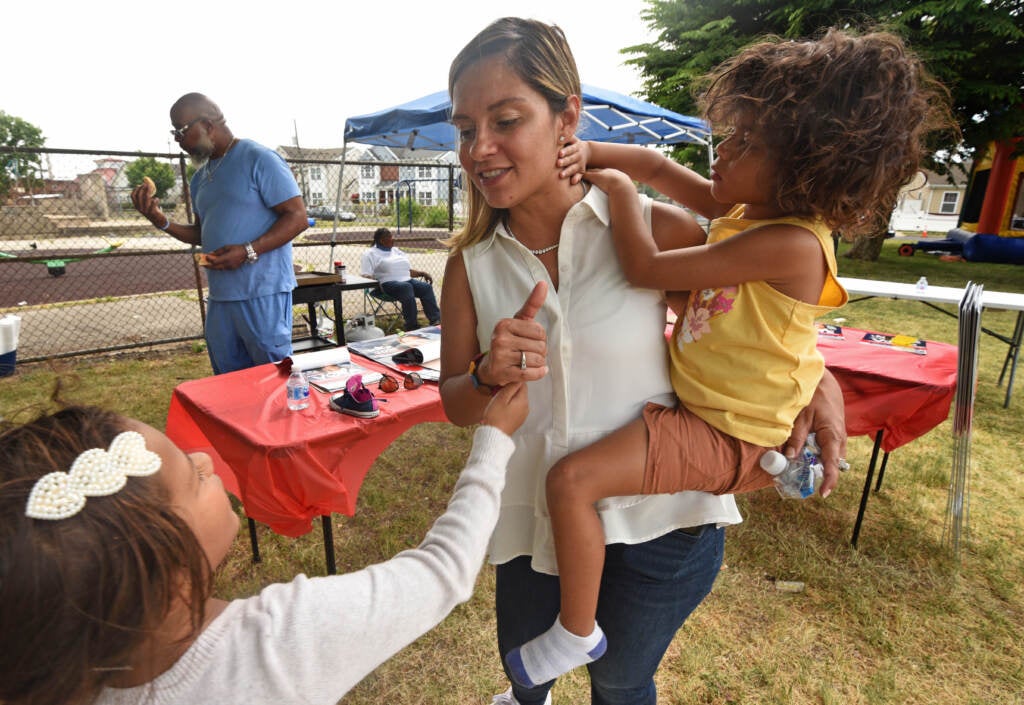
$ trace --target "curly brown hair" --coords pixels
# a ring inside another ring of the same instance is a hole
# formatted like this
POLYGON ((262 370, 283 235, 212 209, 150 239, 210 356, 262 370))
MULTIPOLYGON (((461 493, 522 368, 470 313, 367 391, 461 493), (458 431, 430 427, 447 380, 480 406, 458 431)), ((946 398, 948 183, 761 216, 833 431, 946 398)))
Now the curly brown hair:
POLYGON ((819 40, 793 41, 773 36, 750 46, 709 72, 698 100, 707 120, 718 128, 747 120, 774 162, 777 176, 776 190, 779 207, 789 213, 821 217, 825 223, 849 237, 885 229, 901 187, 909 182, 921 166, 927 133, 937 129, 956 129, 949 110, 949 95, 896 35, 879 31, 859 36, 831 28, 819 40))
POLYGON ((96 407, 72 406, 18 425, 0 422, 0 631, 10 642, 0 652, 0 703, 48 705, 91 702, 112 678, 120 675, 181 598, 189 606, 192 636, 201 628, 206 600, 213 591, 212 567, 190 527, 170 506, 169 492, 159 472, 151 477, 129 477, 126 486, 111 496, 91 498, 76 516, 57 521, 37 520, 25 516, 26 501, 37 479, 51 472, 68 470, 77 456, 91 448, 107 448, 114 437, 126 429, 126 418, 96 407))

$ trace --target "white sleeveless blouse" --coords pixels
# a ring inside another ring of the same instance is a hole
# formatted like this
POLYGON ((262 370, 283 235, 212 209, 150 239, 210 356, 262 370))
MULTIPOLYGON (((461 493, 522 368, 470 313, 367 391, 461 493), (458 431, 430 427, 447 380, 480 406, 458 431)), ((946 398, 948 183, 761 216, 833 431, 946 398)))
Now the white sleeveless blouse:
MULTIPOLYGON (((607 196, 593 187, 585 198, 571 209, 563 222, 558 253, 559 289, 555 291, 544 265, 500 225, 491 236, 462 252, 478 321, 477 335, 482 349, 486 349, 496 321, 513 315, 539 279, 549 282, 549 295, 536 319, 547 331, 549 375, 528 385, 530 416, 514 436, 517 447, 509 463, 500 516, 490 545, 489 562, 500 564, 522 555, 531 555, 533 569, 550 574, 558 574, 545 498, 545 475, 561 456, 587 445, 639 417, 646 401, 675 405, 669 377, 665 335, 666 309, 661 292, 630 287, 620 269, 611 239, 607 196)), ((607 543, 641 543, 676 529, 712 523, 724 525, 742 522, 732 496, 716 496, 696 491, 675 494, 610 498, 598 503, 607 543)), ((651 199, 642 196, 643 215, 650 226, 651 199)))

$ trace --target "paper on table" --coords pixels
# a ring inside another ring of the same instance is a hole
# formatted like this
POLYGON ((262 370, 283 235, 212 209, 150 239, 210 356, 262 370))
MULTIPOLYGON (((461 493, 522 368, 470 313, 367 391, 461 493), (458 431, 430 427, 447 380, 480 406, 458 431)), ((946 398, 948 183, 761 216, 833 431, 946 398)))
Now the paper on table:
POLYGON ((303 371, 323 367, 327 365, 348 363, 350 360, 350 355, 347 347, 342 346, 340 347, 330 348, 296 355, 292 356, 292 369, 303 371))
POLYGON ((401 336, 393 335, 362 341, 350 341, 348 346, 353 353, 368 358, 393 369, 404 372, 417 371, 425 381, 438 381, 440 364, 440 344, 441 330, 439 326, 431 326, 407 332, 401 336))
POLYGON ((309 383, 321 391, 332 393, 343 389, 349 377, 355 374, 361 374, 364 384, 369 384, 380 379, 380 373, 352 363, 349 352, 345 346, 293 355, 291 369, 304 372, 309 383))
POLYGON ((332 393, 344 389, 349 378, 357 374, 361 376, 363 384, 370 384, 380 379, 382 374, 350 362, 330 364, 304 372, 310 385, 324 392, 332 393))
POLYGON ((393 361, 400 363, 422 364, 437 361, 440 357, 440 341, 432 341, 416 347, 411 348, 393 355, 393 361))
POLYGON ((837 338, 841 339, 844 337, 841 326, 834 324, 817 324, 818 335, 821 337, 830 338, 837 338))
POLYGON ((921 355, 927 354, 927 342, 923 339, 919 339, 904 335, 894 335, 868 332, 864 334, 861 342, 892 349, 906 351, 921 355))

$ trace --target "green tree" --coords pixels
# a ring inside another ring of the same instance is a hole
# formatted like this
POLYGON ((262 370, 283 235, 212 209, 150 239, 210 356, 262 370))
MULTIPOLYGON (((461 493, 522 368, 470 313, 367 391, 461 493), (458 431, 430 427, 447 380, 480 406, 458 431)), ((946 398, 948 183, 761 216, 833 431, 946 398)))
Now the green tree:
POLYGON ((23 153, 16 151, 23 148, 39 148, 44 146, 45 140, 40 129, 21 118, 0 111, 0 147, 9 148, 0 153, 0 200, 5 199, 15 184, 20 182, 23 188, 30 188, 33 182, 40 178, 41 162, 39 154, 23 153))
MULTIPOLYGON (((640 68, 646 97, 657 104, 684 114, 694 114, 698 108, 691 87, 709 69, 767 33, 792 38, 813 36, 829 26, 884 29, 904 37, 933 73, 952 91, 954 111, 963 135, 964 146, 971 151, 991 141, 1024 134, 1024 4, 1019 0, 938 0, 910 3, 900 0, 648 0, 641 17, 657 33, 655 42, 624 48, 621 53, 636 55, 626 62, 640 68)), ((942 147, 954 154, 960 146, 951 135, 942 147)))
MULTIPOLYGON (((654 42, 624 48, 621 53, 634 56, 626 62, 639 67, 647 100, 682 114, 697 114, 696 97, 692 88, 708 70, 767 33, 794 39, 813 36, 830 26, 891 31, 903 37, 923 60, 930 71, 950 89, 954 114, 960 128, 962 141, 954 134, 937 135, 933 145, 936 156, 928 166, 942 174, 990 142, 1024 134, 1024 2, 1020 0, 928 0, 913 3, 897 0, 648 0, 641 17, 656 34, 654 42)), ((674 150, 675 159, 705 169, 701 151, 685 147, 674 150)), ((868 248, 866 260, 876 245, 881 250, 881 234, 868 248)))
POLYGON ((174 185, 176 181, 175 170, 168 164, 151 157, 140 157, 126 166, 125 173, 129 185, 133 188, 141 184, 144 176, 149 176, 156 185, 156 196, 162 199, 174 185))

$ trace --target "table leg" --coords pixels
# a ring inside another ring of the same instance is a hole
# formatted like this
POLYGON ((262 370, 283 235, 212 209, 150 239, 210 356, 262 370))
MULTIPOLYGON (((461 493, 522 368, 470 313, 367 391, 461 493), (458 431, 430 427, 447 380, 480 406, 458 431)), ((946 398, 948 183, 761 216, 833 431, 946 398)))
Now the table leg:
MULTIPOLYGON (((336 574, 336 567, 335 554, 333 542, 333 534, 330 514, 321 516, 323 532, 327 573, 331 575, 336 574)), ((258 542, 257 529, 255 521, 247 517, 247 521, 253 558, 252 563, 260 563, 261 559, 258 542)))
POLYGON ((337 573, 331 519, 331 515, 321 515, 324 546, 327 570, 327 574, 332 575, 337 573))
POLYGON ((346 345, 346 342, 344 329, 345 327, 345 321, 343 313, 343 302, 341 288, 336 288, 333 299, 335 320, 335 330, 339 347, 346 345))
POLYGON ((852 546, 856 549, 863 518, 869 496, 878 454, 883 436, 883 430, 880 429, 876 434, 875 441, 866 477, 859 508, 853 531, 851 542, 852 546))
POLYGON ((309 302, 307 305, 311 339, 315 342, 319 339, 319 334, 317 316, 315 306, 315 302, 309 302))
POLYGON ((1013 336, 1008 342, 1009 348, 997 382, 997 386, 1001 386, 1008 368, 1010 373, 1008 378, 1006 394, 1004 402, 1004 408, 1008 408, 1011 399, 1012 391, 1020 349, 1024 335, 1024 310, 1018 313, 1013 336))
POLYGON ((259 551, 258 539, 256 527, 256 523, 252 519, 247 517, 247 521, 248 525, 252 555, 252 560, 253 564, 261 562, 261 557, 259 551))
POLYGON ((879 472, 877 480, 875 484, 875 492, 879 491, 881 487, 887 464, 889 453, 885 452, 882 459, 882 463, 879 469, 879 472))

